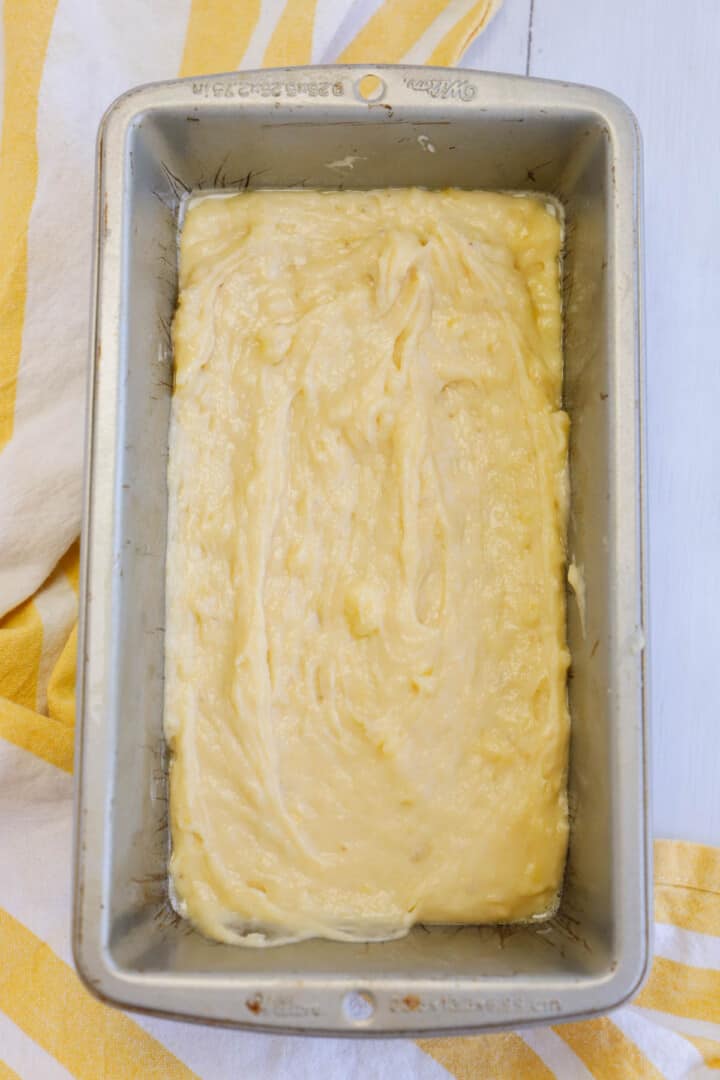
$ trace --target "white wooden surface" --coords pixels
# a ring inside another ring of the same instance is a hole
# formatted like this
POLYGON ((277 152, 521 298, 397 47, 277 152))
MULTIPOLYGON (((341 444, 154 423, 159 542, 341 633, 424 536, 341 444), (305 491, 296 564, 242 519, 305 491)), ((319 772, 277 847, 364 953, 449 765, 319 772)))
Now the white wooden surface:
POLYGON ((720 844, 720 415, 720 1, 712 0, 604 0, 507 0, 490 29, 466 53, 467 66, 586 83, 610 90, 624 99, 637 114, 644 139, 647 386, 651 706, 654 822, 656 835, 720 844))

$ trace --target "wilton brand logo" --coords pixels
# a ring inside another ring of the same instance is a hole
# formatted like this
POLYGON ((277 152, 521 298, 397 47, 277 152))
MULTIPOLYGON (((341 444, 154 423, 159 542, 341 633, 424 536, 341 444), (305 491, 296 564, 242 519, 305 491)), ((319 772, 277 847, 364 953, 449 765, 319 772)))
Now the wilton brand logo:
POLYGON ((405 84, 409 89, 419 92, 424 92, 433 98, 448 99, 458 99, 462 101, 471 101, 477 96, 477 88, 465 79, 450 79, 411 77, 404 80, 405 84))

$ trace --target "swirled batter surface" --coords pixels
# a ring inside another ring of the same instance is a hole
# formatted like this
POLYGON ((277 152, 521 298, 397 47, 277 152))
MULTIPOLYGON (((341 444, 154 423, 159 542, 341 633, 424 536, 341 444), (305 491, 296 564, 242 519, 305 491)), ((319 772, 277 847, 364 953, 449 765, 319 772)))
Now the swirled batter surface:
POLYGON ((170 449, 167 584, 166 732, 173 756, 171 775, 172 881, 181 909, 208 937, 251 945, 314 936, 356 940, 399 936, 415 921, 487 922, 524 920, 549 911, 559 888, 566 848, 567 665, 563 583, 568 419, 561 407, 560 223, 554 211, 535 198, 476 192, 392 189, 369 192, 262 192, 196 200, 188 210, 181 238, 180 300, 174 326, 175 378, 170 449))

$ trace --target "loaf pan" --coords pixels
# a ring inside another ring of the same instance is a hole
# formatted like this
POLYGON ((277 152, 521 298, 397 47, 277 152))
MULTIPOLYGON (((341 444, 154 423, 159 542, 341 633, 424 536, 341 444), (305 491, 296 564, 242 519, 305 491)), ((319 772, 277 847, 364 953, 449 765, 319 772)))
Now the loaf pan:
POLYGON ((637 991, 648 965, 650 925, 645 714, 643 498, 639 135, 632 114, 616 97, 586 87, 460 70, 405 67, 313 67, 227 74, 141 87, 116 100, 102 121, 98 142, 96 238, 79 649, 74 926, 75 965, 88 986, 102 999, 128 1008, 267 1031, 378 1035, 476 1032, 589 1017, 615 1007, 637 991), (363 189, 411 185, 548 193, 565 209, 564 300, 565 406, 571 416, 571 506, 568 549, 585 585, 581 604, 569 595, 571 748, 569 778, 571 837, 561 907, 554 919, 536 927, 415 927, 405 939, 373 944, 309 941, 261 951, 207 941, 175 913, 168 899, 167 759, 163 739, 164 589, 167 502, 166 473, 172 374, 170 326, 177 295, 177 236, 184 197, 199 190, 306 187, 363 189))

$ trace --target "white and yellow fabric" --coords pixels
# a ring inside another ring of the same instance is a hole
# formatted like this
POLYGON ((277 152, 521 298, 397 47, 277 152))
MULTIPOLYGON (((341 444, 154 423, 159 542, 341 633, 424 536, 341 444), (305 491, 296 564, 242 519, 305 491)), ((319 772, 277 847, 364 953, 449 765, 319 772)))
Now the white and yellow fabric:
POLYGON ((412 61, 453 65, 493 15, 498 0, 133 0, 5 0, 0 27, 2 137, 0 143, 0 1079, 19 1076, 27 1080, 72 1076, 89 1080, 172 1078, 404 1078, 573 1078, 696 1077, 720 1068, 720 850, 662 841, 656 844, 656 957, 649 981, 634 1003, 605 1019, 514 1034, 442 1040, 367 1042, 269 1037, 127 1015, 99 1004, 82 988, 70 964, 71 800, 79 524, 95 135, 100 116, 111 100, 134 83, 236 68, 313 62, 412 61))

